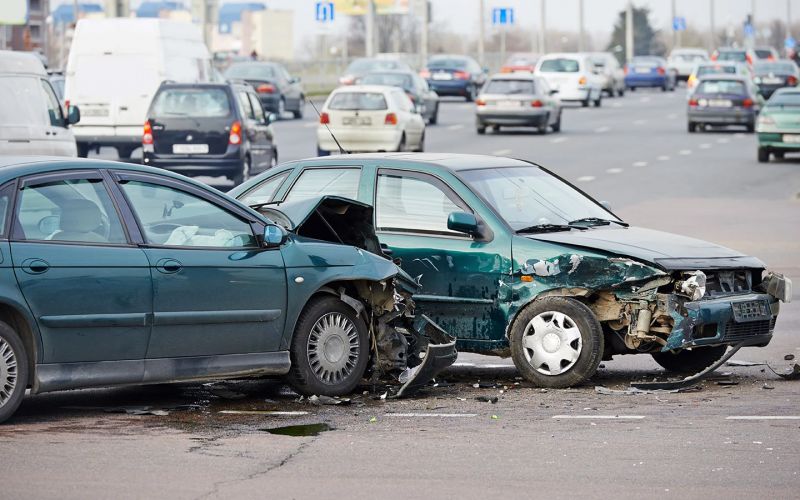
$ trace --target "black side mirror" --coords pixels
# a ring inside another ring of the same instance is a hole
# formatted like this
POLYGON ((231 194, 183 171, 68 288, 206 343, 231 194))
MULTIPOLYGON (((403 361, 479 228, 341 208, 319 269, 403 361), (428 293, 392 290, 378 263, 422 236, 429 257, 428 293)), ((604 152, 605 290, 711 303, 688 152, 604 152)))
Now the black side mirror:
POLYGON ((449 214, 447 222, 447 228, 453 231, 467 234, 471 236, 475 236, 479 234, 478 220, 474 214, 463 212, 453 212, 449 214))
POLYGON ((79 122, 81 117, 80 112, 78 106, 70 105, 68 109, 66 121, 65 126, 73 125, 79 122))
POLYGON ((560 91, 557 89, 551 89, 549 93, 549 95, 554 95, 558 93, 560 91))

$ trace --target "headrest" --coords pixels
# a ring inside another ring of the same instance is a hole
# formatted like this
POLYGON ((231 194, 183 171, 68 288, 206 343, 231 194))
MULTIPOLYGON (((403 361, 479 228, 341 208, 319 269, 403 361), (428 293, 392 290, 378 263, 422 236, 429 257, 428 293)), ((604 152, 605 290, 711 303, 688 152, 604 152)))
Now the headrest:
POLYGON ((74 199, 65 201, 61 206, 62 210, 60 221, 60 230, 68 232, 88 233, 98 228, 102 223, 102 212, 94 202, 84 199, 74 199))

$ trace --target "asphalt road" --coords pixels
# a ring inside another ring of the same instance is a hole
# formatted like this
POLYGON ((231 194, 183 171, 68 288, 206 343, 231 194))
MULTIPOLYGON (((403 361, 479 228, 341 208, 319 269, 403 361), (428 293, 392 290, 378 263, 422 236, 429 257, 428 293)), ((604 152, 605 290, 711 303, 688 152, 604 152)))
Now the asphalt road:
MULTIPOLYGON (((568 390, 540 390, 520 380, 509 360, 464 354, 438 385, 409 400, 380 400, 380 388, 363 387, 348 405, 317 406, 301 400, 278 381, 189 384, 57 393, 28 398, 14 418, 0 429, 0 498, 170 497, 175 498, 495 498, 654 497, 797 498, 800 487, 800 381, 784 381, 764 366, 726 366, 724 381, 708 380, 695 392, 627 395, 596 393, 595 385, 620 390, 664 374, 648 356, 619 357, 604 363, 592 383, 568 390), (281 425, 324 423, 332 429, 313 437, 276 435, 264 431, 281 425), (164 409, 168 415, 134 415, 111 412, 146 408, 164 409), (477 397, 498 398, 496 403, 477 401, 477 397)), ((730 131, 686 133, 684 94, 638 91, 620 99, 604 99, 601 109, 574 108, 565 111, 562 133, 540 136, 514 131, 476 136, 470 105, 457 101, 442 103, 440 125, 428 129, 427 150, 495 154, 533 160, 558 173, 597 198, 609 201, 617 213, 633 224, 695 236, 752 253, 800 283, 800 159, 757 164, 754 136, 730 131)), ((795 302, 783 306, 772 343, 766 348, 744 348, 733 359, 767 363, 780 372, 798 361, 785 361, 787 354, 800 358, 800 294, 795 293, 795 302)), ((314 155, 314 120, 276 123, 281 158, 287 160, 314 155)))

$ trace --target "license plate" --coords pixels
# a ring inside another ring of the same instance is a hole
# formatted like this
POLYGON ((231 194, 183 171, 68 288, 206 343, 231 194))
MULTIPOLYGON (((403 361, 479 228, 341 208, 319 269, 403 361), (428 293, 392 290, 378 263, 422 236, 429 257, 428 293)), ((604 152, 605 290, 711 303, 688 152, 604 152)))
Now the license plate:
POLYGON ((710 99, 709 102, 709 106, 712 107, 723 107, 727 108, 732 107, 732 101, 723 99, 710 99))
POLYGON ((367 126, 372 125, 371 118, 367 117, 344 117, 342 121, 343 125, 362 125, 367 126))
POLYGON ((209 150, 208 144, 174 144, 173 147, 173 154, 207 154, 209 150))
POLYGON ((444 72, 436 72, 438 73, 433 73, 432 78, 434 80, 452 80, 454 76, 450 73, 444 72))
POLYGON ((85 109, 81 109, 81 114, 84 116, 101 117, 105 117, 109 116, 109 110, 106 108, 87 108, 85 109))
POLYGON ((505 100, 507 101, 499 101, 498 103, 498 107, 503 108, 516 108, 520 107, 521 103, 518 101, 511 101, 505 100))
POLYGON ((785 81, 781 78, 777 77, 766 77, 762 79, 762 83, 765 84, 783 84, 784 82, 785 81))
POLYGON ((649 68, 636 68, 635 71, 637 73, 643 74, 647 74, 651 73, 651 69, 649 68))
POLYGON ((800 134, 784 134, 782 140, 783 138, 783 142, 788 143, 796 144, 800 143, 800 134))

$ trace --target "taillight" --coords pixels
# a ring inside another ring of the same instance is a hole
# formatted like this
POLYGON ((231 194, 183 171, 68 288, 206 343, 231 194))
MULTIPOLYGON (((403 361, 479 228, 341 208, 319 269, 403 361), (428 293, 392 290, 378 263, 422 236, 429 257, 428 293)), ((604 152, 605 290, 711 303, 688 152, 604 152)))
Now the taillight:
POLYGON ((271 94, 275 92, 275 88, 274 85, 270 84, 260 84, 256 89, 257 93, 262 93, 271 94))
POLYGON ((538 99, 531 102, 531 107, 538 108, 542 107, 543 106, 543 102, 540 100, 538 99))
POLYGON ((752 56, 751 58, 750 54, 746 54, 746 61, 748 65, 752 65, 752 56))
POLYGON ((486 100, 481 98, 479 98, 475 101, 477 106, 485 106, 486 104, 486 100))
POLYGON ((500 71, 502 73, 512 73, 513 71, 513 69, 512 68, 507 66, 503 66, 500 71))
POLYGON ((743 100, 742 105, 743 107, 748 108, 752 107, 754 103, 753 99, 747 98, 743 100))
POLYGON ((661 75, 665 75, 666 73, 665 68, 661 67, 658 67, 657 70, 658 74, 661 75))
POLYGON ((579 85, 584 85, 587 83, 587 79, 585 76, 581 76, 578 81, 579 85))
POLYGON ((428 69, 424 69, 419 72, 420 77, 424 79, 429 79, 431 75, 429 70, 428 69))
POLYGON ((717 61, 718 57, 718 52, 715 51, 711 56, 710 59, 713 61, 717 61))
POLYGON ((626 76, 629 72, 629 66, 626 64, 624 67, 624 73, 626 76))
POLYGON ((143 130, 142 143, 144 145, 152 145, 154 140, 152 132, 152 128, 149 119, 144 124, 143 130))
POLYGON ((470 74, 466 72, 462 71, 455 71, 453 74, 454 78, 460 80, 469 80, 470 78, 470 74))
POLYGON ((796 86, 798 81, 797 77, 790 75, 787 79, 787 85, 792 86, 796 86))
POLYGON ((341 85, 352 85, 356 78, 350 75, 347 75, 340 78, 339 81, 341 85))
POLYGON ((397 116, 395 113, 388 113, 385 118, 384 124, 387 125, 397 125, 398 121, 397 116))
POLYGON ((235 121, 231 126, 229 136, 229 144, 233 145, 237 145, 241 143, 241 129, 242 131, 241 122, 235 121))
POLYGON ((329 115, 327 112, 323 112, 320 116, 320 124, 321 124, 325 125, 330 123, 330 120, 329 115))
POLYGON ((698 106, 698 100, 695 98, 691 98, 689 101, 689 106, 694 107, 698 106))

